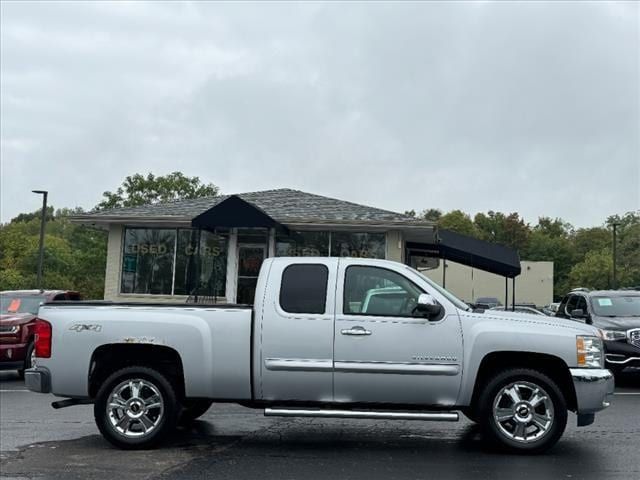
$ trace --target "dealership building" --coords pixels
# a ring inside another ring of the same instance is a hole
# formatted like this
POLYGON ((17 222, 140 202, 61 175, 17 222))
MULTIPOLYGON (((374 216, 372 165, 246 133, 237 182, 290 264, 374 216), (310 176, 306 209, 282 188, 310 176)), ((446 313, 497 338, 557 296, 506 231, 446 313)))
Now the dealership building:
POLYGON ((512 301, 517 278, 517 301, 543 305, 551 302, 553 287, 553 264, 549 262, 521 262, 516 251, 437 228, 434 223, 398 213, 291 189, 278 189, 98 211, 72 217, 74 222, 106 228, 109 232, 104 299, 116 301, 252 303, 259 269, 264 258, 276 256, 323 256, 381 258, 405 263, 417 268, 470 303, 480 296, 494 296, 512 301))

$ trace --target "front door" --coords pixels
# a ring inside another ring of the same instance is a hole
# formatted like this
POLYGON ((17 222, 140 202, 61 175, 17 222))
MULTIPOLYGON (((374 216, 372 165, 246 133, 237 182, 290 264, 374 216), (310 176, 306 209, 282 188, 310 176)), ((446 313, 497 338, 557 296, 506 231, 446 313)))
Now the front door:
POLYGON ((436 293, 428 290, 428 285, 409 275, 404 266, 393 270, 385 266, 372 266, 358 260, 341 259, 337 283, 344 286, 344 295, 336 300, 336 316, 334 338, 334 395, 337 402, 368 402, 433 405, 455 405, 461 381, 462 345, 459 317, 456 310, 436 293), (430 293, 445 306, 445 315, 432 322, 413 313, 420 293, 430 293))
POLYGON ((253 304, 258 277, 261 265, 266 255, 266 246, 257 244, 239 244, 238 249, 237 288, 236 303, 241 304, 253 304))

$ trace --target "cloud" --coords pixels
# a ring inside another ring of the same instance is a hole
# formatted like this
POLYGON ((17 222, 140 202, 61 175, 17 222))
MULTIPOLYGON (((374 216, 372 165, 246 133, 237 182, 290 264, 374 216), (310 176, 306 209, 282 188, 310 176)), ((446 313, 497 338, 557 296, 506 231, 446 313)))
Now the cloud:
POLYGON ((48 188, 53 205, 93 207, 104 190, 113 190, 127 174, 150 171, 161 173, 178 169, 219 185, 225 193, 281 187, 292 187, 395 210, 427 208, 518 211, 533 223, 539 215, 560 216, 577 225, 601 224, 609 214, 640 208, 640 52, 638 4, 628 3, 498 3, 253 4, 116 2, 23 3, 1 3, 0 104, 1 220, 38 208, 39 199, 28 192, 34 188, 48 188))

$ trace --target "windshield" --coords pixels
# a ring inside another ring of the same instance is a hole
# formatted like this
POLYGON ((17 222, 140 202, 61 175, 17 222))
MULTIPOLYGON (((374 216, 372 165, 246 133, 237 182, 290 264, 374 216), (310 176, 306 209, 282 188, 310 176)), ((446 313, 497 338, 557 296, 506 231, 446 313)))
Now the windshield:
POLYGON ((409 267, 405 267, 416 273, 423 279, 432 287, 441 294, 454 304, 458 308, 467 311, 473 310, 463 301, 458 298, 450 292, 438 285, 429 278, 416 269, 409 267))
POLYGON ((597 316, 612 317, 627 317, 640 316, 640 296, 630 296, 611 296, 613 297, 598 296, 592 297, 591 301, 593 310, 597 316))
POLYGON ((6 315, 7 314, 26 313, 37 314, 40 304, 46 301, 46 297, 41 295, 19 295, 14 296, 8 295, 0 295, 0 314, 6 315))

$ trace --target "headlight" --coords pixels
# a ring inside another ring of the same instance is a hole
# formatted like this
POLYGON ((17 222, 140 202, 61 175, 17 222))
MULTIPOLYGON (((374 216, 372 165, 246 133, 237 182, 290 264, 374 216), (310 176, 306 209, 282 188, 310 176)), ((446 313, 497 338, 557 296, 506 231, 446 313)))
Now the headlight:
POLYGON ((620 331, 599 329, 600 336, 605 340, 611 341, 624 340, 626 339, 626 332, 620 331))
POLYGON ((580 367, 595 368, 604 368, 603 343, 600 338, 592 336, 576 336, 577 365, 580 367))
POLYGON ((19 325, 16 325, 12 326, 0 326, 0 334, 15 334, 19 332, 20 331, 20 327, 19 325))

